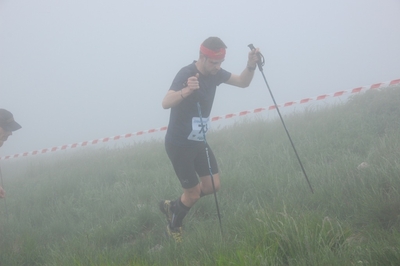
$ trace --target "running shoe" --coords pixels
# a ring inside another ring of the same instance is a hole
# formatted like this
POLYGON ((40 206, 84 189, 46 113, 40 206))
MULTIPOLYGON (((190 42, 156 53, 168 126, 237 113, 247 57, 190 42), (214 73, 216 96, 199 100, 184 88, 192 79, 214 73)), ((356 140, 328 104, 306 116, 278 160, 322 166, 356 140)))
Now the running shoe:
POLYGON ((167 227, 167 231, 166 231, 168 236, 172 237, 175 241, 177 243, 181 243, 182 241, 182 227, 172 228, 168 225, 167 227))

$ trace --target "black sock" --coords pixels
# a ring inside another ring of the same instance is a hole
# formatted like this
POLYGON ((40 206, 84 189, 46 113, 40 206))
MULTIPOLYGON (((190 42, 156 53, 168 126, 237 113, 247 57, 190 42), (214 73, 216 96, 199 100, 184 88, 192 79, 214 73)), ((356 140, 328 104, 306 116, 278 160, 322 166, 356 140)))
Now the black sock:
POLYGON ((191 208, 186 206, 182 203, 180 198, 179 198, 175 201, 174 201, 171 207, 171 209, 173 213, 173 217, 171 222, 171 226, 172 228, 181 227, 182 225, 183 220, 187 213, 188 213, 190 209, 191 208))
POLYGON ((179 209, 180 208, 187 212, 189 211, 191 207, 189 207, 183 204, 180 197, 179 199, 178 197, 177 204, 179 205, 179 209))

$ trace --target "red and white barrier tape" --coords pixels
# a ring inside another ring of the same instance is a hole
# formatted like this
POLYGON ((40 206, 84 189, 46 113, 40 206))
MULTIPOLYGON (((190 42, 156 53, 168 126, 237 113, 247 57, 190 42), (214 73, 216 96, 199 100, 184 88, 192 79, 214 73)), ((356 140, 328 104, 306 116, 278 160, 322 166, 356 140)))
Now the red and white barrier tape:
MULTIPOLYGON (((79 147, 82 147, 90 145, 114 140, 118 140, 127 138, 135 136, 139 136, 147 133, 151 133, 163 131, 167 131, 167 126, 164 127, 152 129, 110 137, 103 138, 94 140, 71 144, 64 145, 60 146, 27 152, 11 155, 0 157, 0 160, 3 160, 40 154, 79 147)), ((307 103, 313 100, 323 100, 329 97, 338 97, 348 93, 352 94, 367 90, 383 88, 392 86, 396 85, 400 85, 400 79, 396 79, 388 82, 377 83, 369 86, 358 87, 350 90, 334 92, 334 93, 320 95, 316 97, 310 98, 305 98, 297 101, 293 101, 287 102, 283 104, 278 104, 278 108, 284 107, 288 107, 292 106, 296 104, 302 104, 307 103)), ((216 121, 254 113, 258 113, 267 110, 276 110, 275 104, 270 106, 265 108, 258 108, 251 110, 243 111, 236 113, 232 113, 221 116, 212 117, 211 121, 216 121)))

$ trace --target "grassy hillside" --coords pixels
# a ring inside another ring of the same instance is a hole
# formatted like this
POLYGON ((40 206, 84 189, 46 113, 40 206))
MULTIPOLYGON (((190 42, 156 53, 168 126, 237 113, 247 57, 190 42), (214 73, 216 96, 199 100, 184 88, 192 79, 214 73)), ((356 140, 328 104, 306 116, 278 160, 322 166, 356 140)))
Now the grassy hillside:
POLYGON ((7 201, 0 201, 0 265, 269 265, 400 265, 400 87, 394 87, 378 91, 370 91, 353 97, 347 103, 318 109, 308 109, 304 113, 285 116, 286 124, 314 190, 311 192, 280 121, 249 120, 209 133, 208 141, 217 157, 220 168, 222 184, 218 197, 222 218, 223 234, 221 234, 213 196, 202 198, 185 219, 184 242, 178 245, 164 236, 165 221, 157 206, 159 199, 175 199, 180 195, 181 189, 165 152, 163 142, 151 141, 120 149, 91 150, 83 148, 71 154, 55 153, 52 158, 37 156, 2 162, 7 201), (357 169, 362 162, 367 162, 367 167, 357 169))

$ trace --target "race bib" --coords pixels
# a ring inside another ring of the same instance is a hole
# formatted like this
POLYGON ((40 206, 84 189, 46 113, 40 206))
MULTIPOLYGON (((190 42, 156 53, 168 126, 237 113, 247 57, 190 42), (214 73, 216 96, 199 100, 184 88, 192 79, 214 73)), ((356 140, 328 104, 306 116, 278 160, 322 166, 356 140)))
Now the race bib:
POLYGON ((204 141, 204 137, 210 127, 210 121, 209 117, 200 119, 200 117, 193 117, 192 120, 192 130, 189 136, 188 137, 189 140, 198 141, 204 141))

